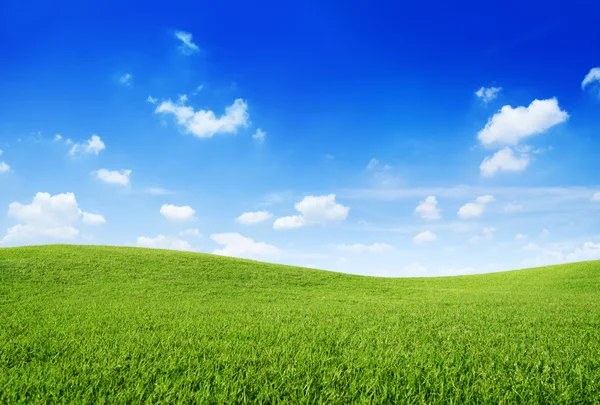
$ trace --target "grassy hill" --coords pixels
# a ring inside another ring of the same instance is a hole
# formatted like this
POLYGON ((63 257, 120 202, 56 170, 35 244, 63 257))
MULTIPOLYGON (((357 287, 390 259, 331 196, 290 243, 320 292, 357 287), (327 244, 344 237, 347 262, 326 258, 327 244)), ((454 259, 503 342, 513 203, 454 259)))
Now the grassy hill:
POLYGON ((600 261, 484 275, 422 279, 379 279, 191 253, 116 247, 44 246, 0 249, 0 403, 191 403, 390 403, 435 404, 499 403, 596 404, 600 401, 600 261))

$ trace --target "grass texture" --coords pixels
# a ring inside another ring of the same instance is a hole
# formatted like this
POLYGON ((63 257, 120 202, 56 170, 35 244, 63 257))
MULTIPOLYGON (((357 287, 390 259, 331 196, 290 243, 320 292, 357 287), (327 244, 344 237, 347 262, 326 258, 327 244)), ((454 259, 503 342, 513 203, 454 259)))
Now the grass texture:
POLYGON ((200 254, 136 248, 57 245, 0 249, 0 404, 221 404, 225 403, 374 404, 596 404, 600 403, 600 262, 588 262, 501 273, 455 277, 390 279, 357 276, 200 254))

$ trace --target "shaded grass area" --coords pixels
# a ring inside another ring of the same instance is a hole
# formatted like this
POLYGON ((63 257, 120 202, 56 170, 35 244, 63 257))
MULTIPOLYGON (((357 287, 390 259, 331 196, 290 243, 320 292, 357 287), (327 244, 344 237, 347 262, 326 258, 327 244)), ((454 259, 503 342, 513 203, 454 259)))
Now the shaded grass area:
POLYGON ((0 249, 0 403, 139 403, 150 404, 195 403, 352 403, 463 404, 470 403, 513 404, 518 403, 593 404, 600 402, 600 262, 588 262, 494 274, 424 279, 388 279, 364 277, 191 253, 117 247, 67 246, 42 246, 0 249))

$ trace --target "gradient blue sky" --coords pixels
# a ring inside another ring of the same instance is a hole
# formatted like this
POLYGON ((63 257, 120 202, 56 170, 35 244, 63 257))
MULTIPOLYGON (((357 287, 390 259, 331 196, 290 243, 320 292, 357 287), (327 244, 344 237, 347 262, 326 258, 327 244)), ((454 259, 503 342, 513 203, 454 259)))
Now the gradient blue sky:
POLYGON ((112 0, 96 4, 7 0, 0 3, 0 163, 1 246, 47 243, 81 243, 152 246, 209 252, 354 273, 387 276, 424 276, 487 272, 600 257, 600 34, 598 1, 476 2, 307 1, 287 4, 279 2, 147 2, 137 6, 112 0))

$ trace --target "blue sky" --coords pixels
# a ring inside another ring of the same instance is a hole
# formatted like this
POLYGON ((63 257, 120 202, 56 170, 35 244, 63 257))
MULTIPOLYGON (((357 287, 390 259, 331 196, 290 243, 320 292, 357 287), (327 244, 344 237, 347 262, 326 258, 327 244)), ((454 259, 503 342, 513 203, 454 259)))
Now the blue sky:
POLYGON ((600 31, 596 21, 600 6, 596 1, 504 2, 501 7, 481 2, 399 4, 395 2, 211 2, 145 3, 142 7, 109 1, 93 6, 77 2, 4 1, 0 7, 0 89, 0 238, 2 246, 48 243, 82 243, 160 247, 207 252, 354 273, 384 276, 427 276, 485 272, 600 258, 600 31))

